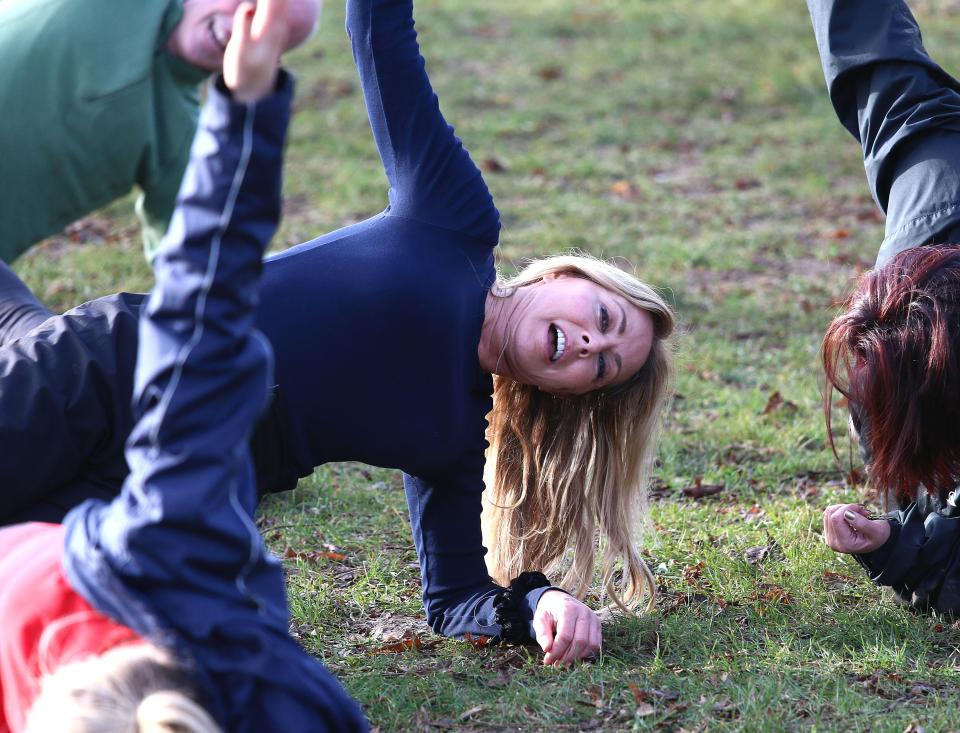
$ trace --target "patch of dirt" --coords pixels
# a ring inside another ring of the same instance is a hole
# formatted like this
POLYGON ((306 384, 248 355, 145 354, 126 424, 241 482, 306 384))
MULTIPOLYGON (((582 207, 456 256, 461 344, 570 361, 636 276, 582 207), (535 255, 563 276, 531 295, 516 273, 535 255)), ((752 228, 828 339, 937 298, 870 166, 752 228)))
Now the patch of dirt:
POLYGON ((433 631, 426 622, 422 615, 412 616, 405 616, 388 612, 375 619, 369 629, 369 637, 377 641, 385 643, 396 642, 403 639, 421 636, 433 636, 433 631))
POLYGON ((132 227, 122 228, 111 218, 98 214, 94 214, 78 220, 67 227, 61 232, 52 236, 31 248, 31 256, 41 257, 45 260, 56 260, 69 251, 80 246, 126 242, 139 237, 139 231, 132 227))
POLYGON ((757 269, 734 268, 724 269, 713 269, 701 267, 692 267, 686 270, 684 275, 686 287, 699 293, 713 297, 723 297, 733 292, 754 291, 782 291, 784 281, 800 279, 820 283, 838 279, 838 265, 812 257, 804 257, 789 259, 773 260, 758 255, 752 259, 757 269))

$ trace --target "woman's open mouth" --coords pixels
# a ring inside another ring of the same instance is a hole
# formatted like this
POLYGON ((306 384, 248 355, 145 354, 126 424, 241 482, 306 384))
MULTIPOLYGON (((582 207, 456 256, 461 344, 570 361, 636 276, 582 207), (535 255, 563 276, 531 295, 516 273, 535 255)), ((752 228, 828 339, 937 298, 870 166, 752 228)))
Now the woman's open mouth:
POLYGON ((566 338, 564 333, 560 328, 553 324, 549 325, 550 340, 552 351, 550 357, 550 362, 556 362, 564 355, 566 338))

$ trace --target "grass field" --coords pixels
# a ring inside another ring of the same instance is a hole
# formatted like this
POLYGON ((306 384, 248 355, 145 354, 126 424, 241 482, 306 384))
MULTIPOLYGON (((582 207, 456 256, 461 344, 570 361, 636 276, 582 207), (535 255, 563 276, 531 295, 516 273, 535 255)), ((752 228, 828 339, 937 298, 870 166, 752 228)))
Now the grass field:
MULTIPOLYGON (((841 129, 827 100, 806 9, 799 0, 482 0, 422 0, 417 7, 422 46, 445 112, 483 168, 505 223, 499 257, 506 269, 528 256, 572 248, 627 260, 670 297, 683 322, 678 391, 667 418, 645 551, 661 590, 655 613, 639 618, 612 617, 605 625, 601 659, 569 671, 542 668, 533 649, 491 648, 433 637, 422 621, 418 573, 397 474, 350 464, 323 467, 291 493, 268 501, 260 521, 273 548, 287 559, 295 634, 341 679, 380 731, 919 731, 959 730, 960 629, 938 619, 910 615, 883 598, 852 560, 832 554, 821 542, 820 513, 825 504, 857 497, 846 460, 839 466, 828 449, 820 405, 818 338, 854 277, 872 264, 884 227, 866 188, 857 144, 841 129), (723 487, 702 500, 685 497, 682 490, 699 482, 723 487)), ((370 137, 338 5, 330 2, 318 37, 288 60, 301 80, 286 178, 286 218, 275 245, 277 249, 369 216, 385 206, 385 180, 370 137)), ((147 289, 151 278, 141 258, 129 200, 123 200, 42 245, 17 262, 17 269, 46 301, 59 309, 116 289, 147 289)), ((928 0, 917 8, 929 50, 949 69, 960 68, 960 2, 928 0)))

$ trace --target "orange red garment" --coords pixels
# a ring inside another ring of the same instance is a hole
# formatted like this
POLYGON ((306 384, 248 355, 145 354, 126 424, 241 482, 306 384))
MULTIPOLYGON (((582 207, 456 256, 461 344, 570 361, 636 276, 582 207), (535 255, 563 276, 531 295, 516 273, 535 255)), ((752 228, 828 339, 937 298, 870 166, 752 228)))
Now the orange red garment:
POLYGON ((43 676, 61 666, 124 644, 142 641, 132 630, 99 613, 71 588, 65 577, 62 564, 64 532, 60 524, 28 523, 0 529, 0 701, 0 733, 18 733, 24 729, 27 714, 39 692, 43 676))

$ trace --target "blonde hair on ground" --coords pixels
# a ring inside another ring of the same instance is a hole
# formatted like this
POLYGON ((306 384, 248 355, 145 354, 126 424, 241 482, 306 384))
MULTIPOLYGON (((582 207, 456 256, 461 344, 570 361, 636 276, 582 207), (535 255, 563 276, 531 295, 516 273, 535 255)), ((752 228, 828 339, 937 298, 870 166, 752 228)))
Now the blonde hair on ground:
POLYGON ((483 518, 488 570, 502 586, 525 570, 558 571, 569 549, 573 557, 559 584, 582 600, 593 579, 597 550, 601 549, 601 580, 608 597, 623 610, 636 609, 646 597, 645 609, 651 609, 656 594, 653 576, 637 550, 642 518, 646 517, 649 475, 656 452, 662 412, 672 392, 674 314, 662 297, 652 288, 609 262, 582 255, 561 255, 534 261, 512 278, 498 281, 492 294, 508 298, 517 288, 534 283, 553 273, 587 279, 619 295, 651 315, 655 332, 649 355, 640 371, 622 385, 578 396, 559 398, 505 377, 495 376, 494 405, 489 417, 486 487, 483 518), (617 562, 623 565, 618 583, 617 562))
POLYGON ((222 733, 221 729, 206 710, 198 704, 184 672, 165 652, 152 645, 145 643, 116 647, 104 653, 62 666, 42 679, 41 691, 27 717, 26 733, 194 733, 222 733))

